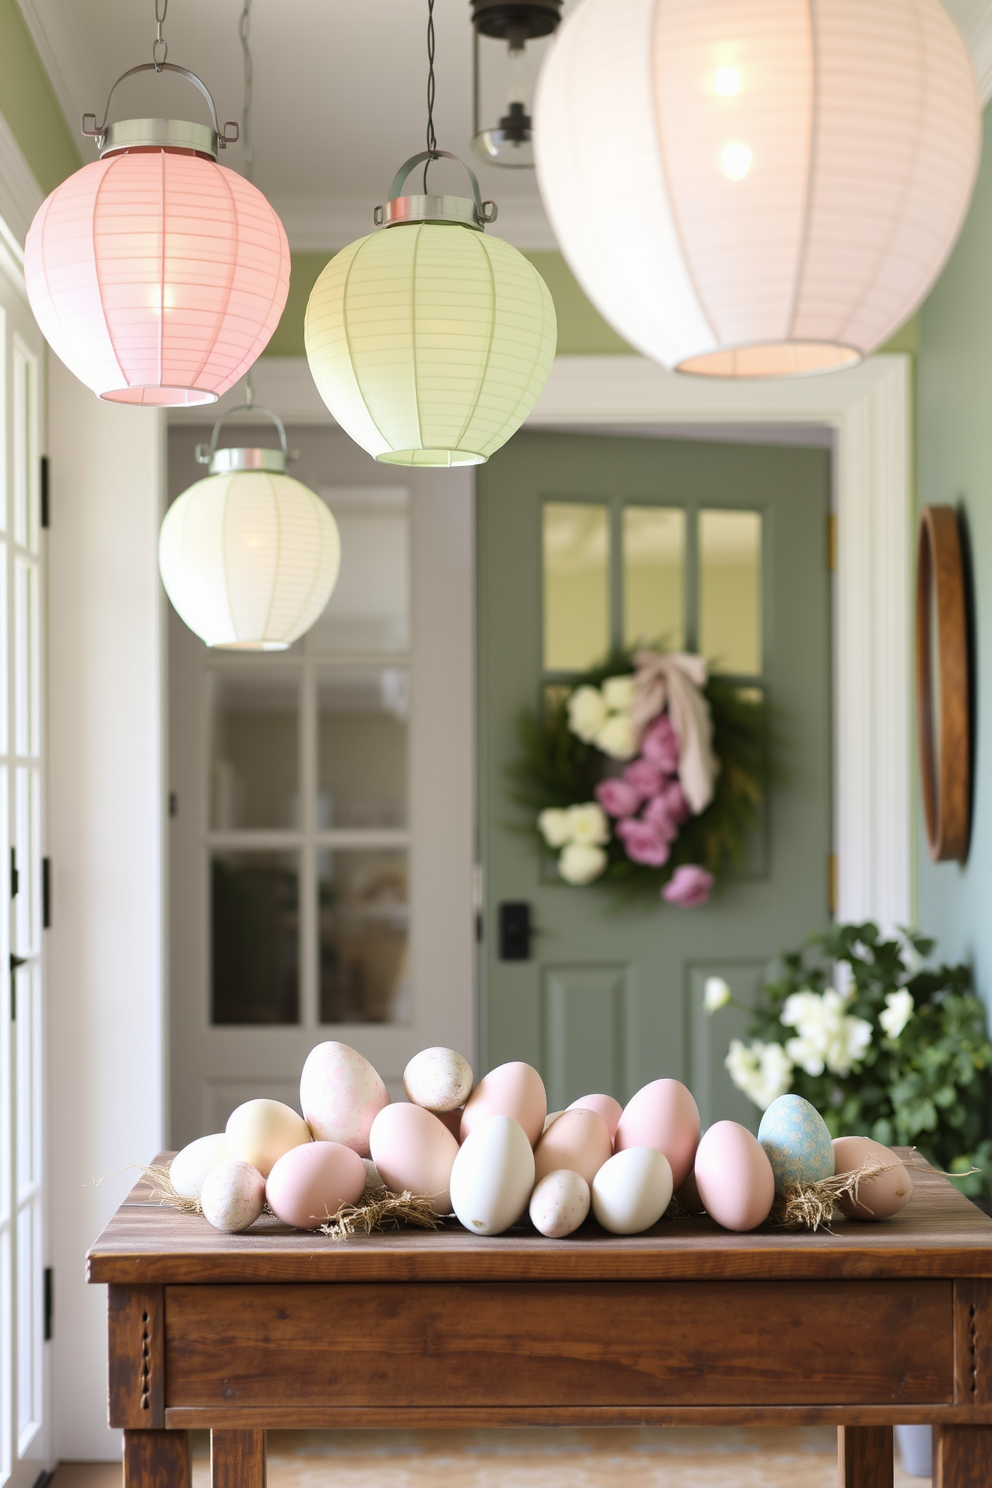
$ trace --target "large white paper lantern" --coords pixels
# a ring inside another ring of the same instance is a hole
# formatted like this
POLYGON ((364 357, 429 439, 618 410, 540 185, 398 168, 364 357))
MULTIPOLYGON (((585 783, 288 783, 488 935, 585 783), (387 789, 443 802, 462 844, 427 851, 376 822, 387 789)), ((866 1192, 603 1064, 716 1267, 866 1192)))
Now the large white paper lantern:
POLYGON ((541 194, 565 258, 600 313, 632 346, 671 368, 713 376, 765 376, 820 371, 851 365, 883 343, 919 305, 945 262, 966 214, 979 163, 981 118, 974 73, 962 39, 938 0, 585 0, 562 26, 539 80, 535 106, 535 153, 541 194))
POLYGON ((534 407, 554 362, 557 333, 554 305, 541 275, 520 252, 500 239, 486 236, 482 227, 496 215, 491 203, 482 203, 473 173, 474 199, 443 196, 398 196, 404 177, 423 154, 402 166, 386 206, 378 209, 383 229, 346 247, 328 263, 312 291, 305 318, 306 353, 317 388, 333 416, 357 443, 381 462, 407 466, 456 466, 482 463, 514 433, 534 407))

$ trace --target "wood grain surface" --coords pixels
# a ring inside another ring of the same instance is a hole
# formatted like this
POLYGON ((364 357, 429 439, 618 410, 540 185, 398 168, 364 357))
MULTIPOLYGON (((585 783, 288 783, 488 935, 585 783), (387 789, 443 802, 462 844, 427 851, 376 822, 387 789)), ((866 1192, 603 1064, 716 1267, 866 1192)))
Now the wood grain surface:
POLYGON ((992 1483, 992 1428, 949 1426, 940 1426, 934 1430, 932 1488, 989 1488, 992 1483))
POLYGON ((893 1488, 893 1433, 891 1427, 853 1427, 843 1426, 838 1429, 838 1488, 893 1488))
POLYGON ((211 1476, 211 1488, 266 1488, 266 1454, 265 1431, 257 1429, 222 1429, 212 1431, 210 1456, 211 1476))
POLYGON ((123 1488, 192 1488, 192 1466, 188 1433, 171 1430, 125 1430, 123 1450, 123 1488))
POLYGON ((161 1286, 126 1288, 111 1286, 108 1290, 109 1377, 108 1384, 108 1422, 111 1427, 140 1428, 163 1428, 165 1395, 165 1311, 164 1290, 161 1286))
POLYGON ((787 1233, 766 1225, 746 1235, 730 1234, 705 1217, 663 1221, 642 1236, 612 1237, 592 1222, 564 1241, 545 1240, 526 1223, 494 1239, 472 1236, 453 1220, 436 1234, 409 1230, 336 1242, 324 1236, 295 1231, 267 1217, 242 1234, 228 1235, 215 1230, 200 1216, 180 1214, 159 1204, 144 1179, 139 1181, 88 1253, 88 1280, 132 1286, 167 1283, 230 1283, 519 1280, 546 1281, 939 1277, 992 1277, 992 1222, 940 1175, 929 1171, 914 1171, 914 1195, 908 1207, 892 1219, 877 1223, 837 1222, 832 1233, 787 1233))
POLYGON ((917 722, 921 779, 929 852, 934 861, 967 859, 971 817, 971 742, 969 652, 964 569, 957 512, 950 506, 927 506, 921 512, 917 564, 916 629, 917 722), (936 629, 936 656, 932 640, 932 628, 936 629))

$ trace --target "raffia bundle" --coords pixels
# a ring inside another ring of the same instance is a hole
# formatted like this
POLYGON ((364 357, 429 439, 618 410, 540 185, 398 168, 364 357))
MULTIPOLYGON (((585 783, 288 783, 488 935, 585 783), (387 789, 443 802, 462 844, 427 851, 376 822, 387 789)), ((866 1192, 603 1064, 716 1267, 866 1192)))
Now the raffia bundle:
POLYGON ((441 1221, 433 1209, 430 1196, 415 1195, 407 1190, 395 1195, 383 1186, 367 1189, 360 1205, 342 1205, 320 1228, 320 1232, 336 1240, 345 1240, 361 1229, 366 1234, 397 1228, 404 1223, 426 1229, 435 1230, 441 1227, 441 1221))

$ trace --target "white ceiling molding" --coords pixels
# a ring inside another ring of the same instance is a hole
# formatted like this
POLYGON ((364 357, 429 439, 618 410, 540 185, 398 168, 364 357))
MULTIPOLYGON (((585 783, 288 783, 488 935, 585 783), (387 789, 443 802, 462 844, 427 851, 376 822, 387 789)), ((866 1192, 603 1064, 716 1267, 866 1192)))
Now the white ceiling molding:
POLYGON ((20 148, 5 118, 0 113, 0 215, 21 250, 30 224, 45 195, 20 148))
MULTIPOLYGON (((301 251, 326 251, 337 250, 374 231, 373 209, 382 198, 375 199, 370 195, 359 198, 288 198, 272 197, 271 201, 286 230, 291 249, 301 251)), ((557 250, 557 245, 549 222, 539 198, 496 195, 498 216, 493 233, 521 251, 557 250)))
POLYGON ((89 66, 85 39, 78 29, 78 16, 72 6, 64 6, 59 17, 58 45, 42 20, 34 0, 18 0, 19 7, 42 63, 51 83, 71 134, 83 147, 86 143, 79 134, 83 109, 100 109, 104 100, 98 96, 99 89, 89 66), (80 100, 84 95, 89 101, 81 105, 80 100), (68 66, 71 66, 71 85, 69 79, 68 66))

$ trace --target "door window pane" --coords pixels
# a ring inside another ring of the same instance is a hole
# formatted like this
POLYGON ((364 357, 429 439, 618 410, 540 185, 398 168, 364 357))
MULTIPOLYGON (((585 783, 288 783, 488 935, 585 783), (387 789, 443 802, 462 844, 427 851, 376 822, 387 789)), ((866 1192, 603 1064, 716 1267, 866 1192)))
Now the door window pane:
POLYGON ((759 675, 762 669, 762 514, 752 511, 704 510, 699 515, 699 649, 716 671, 744 675, 759 675))
POLYGON ((608 511, 605 505, 549 502, 543 507, 544 668, 550 671, 582 671, 604 659, 609 650, 609 538, 608 511))
POLYGON ((623 563, 624 641, 626 646, 645 644, 669 650, 684 649, 684 574, 686 518, 683 509, 628 505, 623 511, 623 563))
POLYGON ((318 851, 320 1016, 321 1023, 400 1023, 409 1017, 408 890, 408 855, 401 851, 330 851, 318 851))
POLYGON ((410 644, 410 553, 409 492, 404 488, 321 488, 318 493, 328 504, 340 529, 342 560, 337 584, 327 606, 306 637, 306 647, 309 652, 361 654, 408 651, 410 644))
POLYGON ((324 831, 339 828, 405 828, 407 821, 407 725, 410 703, 410 675, 407 669, 342 667, 321 672, 318 677, 318 767, 317 830, 324 831))
POLYGON ((291 829, 299 824, 299 714, 300 678, 296 667, 270 668, 246 666, 208 672, 207 677, 211 743, 210 822, 213 830, 262 829, 291 829))
POLYGON ((246 1024, 296 1024, 299 1020, 299 869, 297 853, 231 852, 213 854, 211 866, 211 900, 212 1024, 217 1025, 246 1024))

